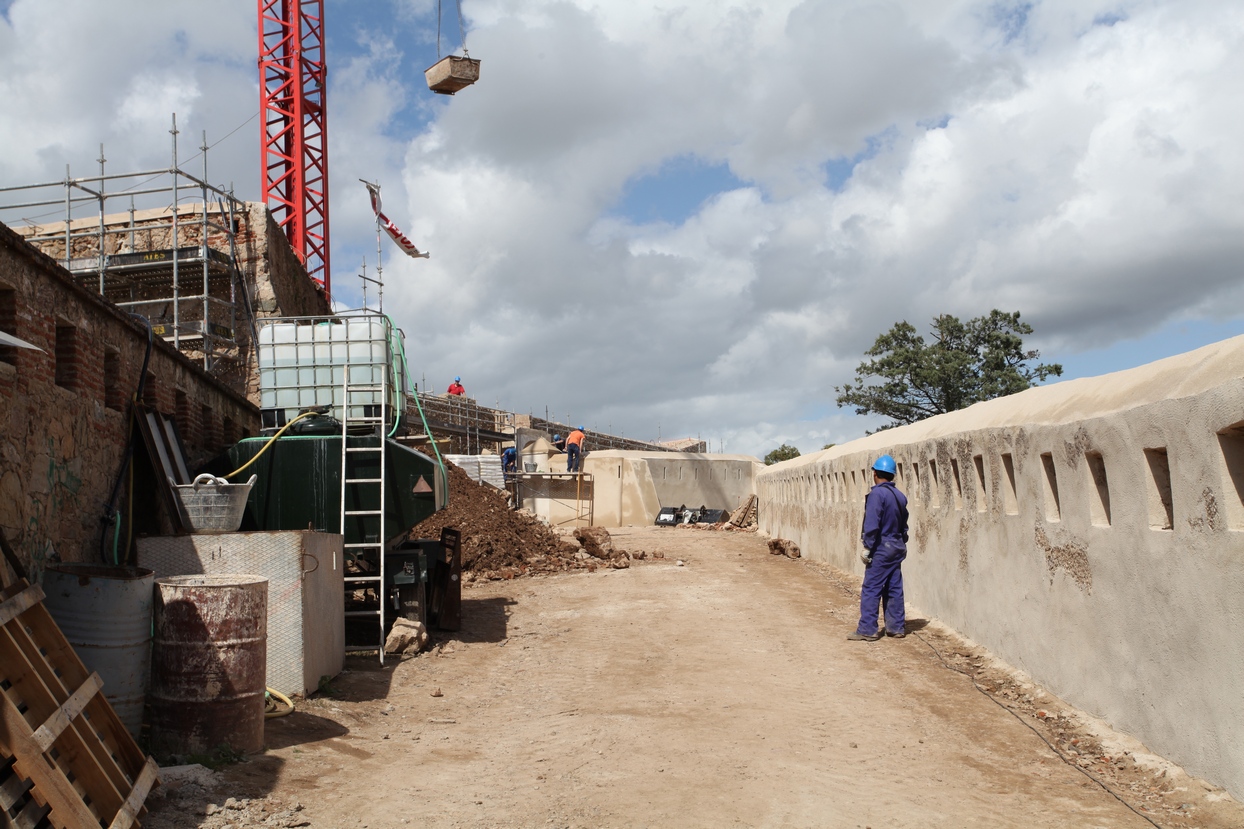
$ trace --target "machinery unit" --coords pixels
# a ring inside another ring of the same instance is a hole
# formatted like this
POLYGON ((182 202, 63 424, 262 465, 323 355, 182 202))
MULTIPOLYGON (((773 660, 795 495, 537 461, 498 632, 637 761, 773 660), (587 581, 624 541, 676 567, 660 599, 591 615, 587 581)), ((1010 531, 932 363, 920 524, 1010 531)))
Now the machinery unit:
MULTIPOLYGON (((342 506, 342 435, 336 434, 282 436, 248 469, 257 476, 243 516, 241 531, 314 530, 320 532, 339 532, 342 506)), ((367 540, 389 542, 405 534, 410 528, 446 505, 446 495, 435 459, 386 438, 385 469, 385 531, 381 534, 378 515, 346 515, 346 544, 367 540)), ((380 480, 379 452, 350 452, 345 462, 350 479, 380 480)), ((255 457, 269 441, 261 437, 242 440, 228 451, 228 463, 235 469, 255 457)), ((379 483, 359 486, 347 494, 347 512, 359 512, 375 504, 379 483)), ((380 438, 374 435, 348 437, 349 448, 379 448, 380 438)))

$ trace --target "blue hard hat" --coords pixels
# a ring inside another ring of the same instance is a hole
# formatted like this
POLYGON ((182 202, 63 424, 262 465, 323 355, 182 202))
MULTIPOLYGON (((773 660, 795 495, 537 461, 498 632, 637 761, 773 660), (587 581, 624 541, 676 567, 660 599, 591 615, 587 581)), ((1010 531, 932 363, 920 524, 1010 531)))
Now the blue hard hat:
POLYGON ((585 427, 581 425, 577 427, 576 427, 578 431, 585 431, 585 427))
POLYGON ((553 440, 554 438, 554 442, 561 440, 561 436, 559 434, 555 434, 553 440))
POLYGON ((896 462, 890 455, 886 454, 879 457, 871 468, 876 471, 886 473, 892 475, 896 474, 896 462))
POLYGON ((458 382, 459 383, 461 382, 461 378, 460 376, 456 376, 454 379, 454 382, 458 382))

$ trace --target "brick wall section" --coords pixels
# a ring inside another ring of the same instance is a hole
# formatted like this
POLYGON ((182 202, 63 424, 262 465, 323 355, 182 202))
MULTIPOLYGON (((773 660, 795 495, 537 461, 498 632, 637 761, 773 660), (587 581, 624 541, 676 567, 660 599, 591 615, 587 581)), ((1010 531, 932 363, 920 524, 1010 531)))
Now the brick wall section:
MULTIPOLYGON (((95 294, 76 285, 68 272, 0 223, 0 306, 0 328, 44 350, 8 349, 0 357, 0 525, 25 564, 38 572, 53 548, 65 561, 97 561, 102 511, 120 466, 127 438, 128 401, 137 384, 147 341, 146 328, 95 294), (57 384, 57 357, 73 360, 70 388, 57 384), (61 348, 57 349, 57 326, 62 327, 61 348)), ((194 465, 222 450, 223 418, 229 418, 241 432, 258 433, 258 409, 244 398, 156 337, 148 370, 150 383, 144 397, 166 413, 175 414, 179 397, 185 396, 184 411, 193 414, 209 409, 218 421, 205 430, 200 417, 186 417, 187 427, 182 435, 189 461, 194 465)))

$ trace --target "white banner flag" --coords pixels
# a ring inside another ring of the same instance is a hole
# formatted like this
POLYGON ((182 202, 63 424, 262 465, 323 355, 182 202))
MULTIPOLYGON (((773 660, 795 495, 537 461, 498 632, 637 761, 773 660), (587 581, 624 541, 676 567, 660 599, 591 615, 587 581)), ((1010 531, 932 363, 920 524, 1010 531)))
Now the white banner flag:
POLYGON ((378 221, 388 235, 405 253, 414 258, 430 258, 430 252, 420 252, 411 240, 382 212, 379 186, 360 179, 368 189, 371 199, 372 208, 378 221))

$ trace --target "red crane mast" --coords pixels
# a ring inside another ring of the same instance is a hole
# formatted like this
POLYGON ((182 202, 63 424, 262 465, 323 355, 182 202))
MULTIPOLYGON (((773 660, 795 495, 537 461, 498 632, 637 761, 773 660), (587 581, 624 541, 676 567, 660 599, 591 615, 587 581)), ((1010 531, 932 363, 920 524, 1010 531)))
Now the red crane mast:
POLYGON ((326 75, 323 0, 258 0, 259 65, 262 126, 261 137, 262 187, 265 201, 313 280, 330 296, 328 145, 326 123, 326 75))

